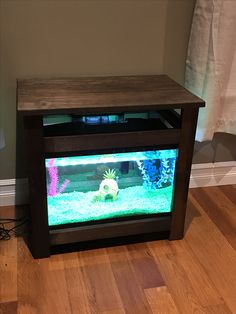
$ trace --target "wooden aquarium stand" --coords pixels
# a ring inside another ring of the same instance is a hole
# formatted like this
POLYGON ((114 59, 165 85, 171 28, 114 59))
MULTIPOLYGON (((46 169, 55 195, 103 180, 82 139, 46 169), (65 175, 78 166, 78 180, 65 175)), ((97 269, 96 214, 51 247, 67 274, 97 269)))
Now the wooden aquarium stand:
POLYGON ((27 156, 30 202, 30 219, 29 246, 34 258, 41 258, 50 256, 51 248, 55 245, 74 243, 152 233, 158 234, 166 231, 170 240, 174 240, 183 238, 186 206, 195 134, 199 107, 205 107, 204 101, 195 96, 165 75, 152 75, 150 76, 132 76, 56 79, 22 79, 17 81, 17 111, 23 116, 25 133, 27 156), (76 152, 103 151, 121 151, 125 149, 156 147, 156 149, 169 148, 178 148, 178 153, 175 174, 173 205, 171 215, 129 219, 86 225, 73 224, 66 228, 50 228, 48 224, 46 178, 45 158, 52 156, 67 156, 76 152), (43 116, 48 115, 73 115, 82 116, 112 114, 149 112, 158 112, 161 124, 144 128, 127 128, 116 130, 105 130, 97 128, 95 132, 78 131, 72 130, 64 132, 63 128, 59 133, 48 132, 43 124, 43 116))

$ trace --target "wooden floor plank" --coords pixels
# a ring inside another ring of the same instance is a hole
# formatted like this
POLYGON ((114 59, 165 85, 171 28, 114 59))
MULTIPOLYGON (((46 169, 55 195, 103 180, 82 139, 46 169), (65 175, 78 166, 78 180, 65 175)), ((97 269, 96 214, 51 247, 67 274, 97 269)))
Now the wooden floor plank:
POLYGON ((211 220, 215 223, 217 227, 227 239, 234 249, 236 250, 236 217, 235 213, 236 209, 236 204, 234 205, 220 190, 215 187, 211 187, 207 189, 193 189, 190 194, 196 199, 197 199, 199 204, 211 220))
POLYGON ((157 288, 145 289, 145 294, 152 311, 153 314, 181 314, 178 310, 167 288, 168 287, 159 287, 157 288))
POLYGON ((235 210, 236 204, 233 204, 229 198, 217 187, 210 187, 203 189, 204 188, 192 189, 190 195, 192 195, 198 202, 201 206, 203 210, 207 213, 214 209, 221 210, 223 214, 224 214, 226 218, 228 223, 232 223, 230 224, 236 223, 235 210))
POLYGON ((17 302, 13 302, 15 301, 12 302, 0 303, 0 314, 17 314, 17 302))
POLYGON ((63 254, 63 265, 65 272, 66 287, 66 291, 68 294, 69 301, 71 309, 71 313, 77 313, 79 309, 82 313, 86 314, 95 313, 91 309, 89 302, 89 295, 84 280, 82 271, 80 265, 78 254, 76 252, 74 253, 63 254))
MULTIPOLYGON (((204 191, 202 188, 200 189, 199 190, 207 194, 210 199, 212 199, 213 203, 217 204, 220 209, 222 209, 227 216, 230 217, 231 221, 236 224, 236 217, 235 212, 236 206, 236 202, 232 202, 232 196, 230 200, 222 191, 221 187, 217 187, 212 186, 214 187, 209 187, 204 189, 204 191)), ((205 203, 204 207, 205 209, 205 205, 206 205, 205 203)), ((200 201, 200 199, 197 200, 200 201)))
POLYGON ((107 249, 109 256, 111 253, 111 265, 112 269, 121 298, 125 312, 127 313, 146 314, 151 313, 151 309, 148 304, 145 296, 144 292, 140 286, 133 268, 126 251, 118 247, 110 248, 107 249), (114 255, 118 257, 116 261, 114 258, 114 255))
MULTIPOLYGON (((185 227, 185 236, 183 240, 177 241, 170 241, 166 240, 135 244, 63 254, 54 255, 46 259, 34 260, 24 242, 21 238, 13 238, 8 241, 0 241, 0 314, 43 314, 48 313, 97 314, 119 314, 174 313, 189 314, 193 313, 220 314, 236 313, 236 253, 235 246, 236 214, 235 204, 236 192, 236 185, 220 187, 212 187, 190 190, 185 227)), ((9 217, 9 211, 14 214, 14 207, 3 208, 3 213, 9 217)))
POLYGON ((175 255, 171 254, 163 255, 159 256, 157 253, 156 260, 162 274, 167 287, 170 292, 173 299, 179 312, 184 314, 191 313, 204 313, 203 307, 199 301, 197 296, 192 286, 187 274, 182 266, 177 262, 175 255))
MULTIPOLYGON (((176 267, 182 268, 183 272, 185 273, 184 276, 188 282, 195 296, 199 303, 202 307, 207 306, 224 303, 214 284, 211 280, 208 275, 204 269, 198 261, 193 251, 188 245, 185 240, 180 241, 175 241, 174 246, 178 247, 172 253, 168 254, 176 264, 176 267)), ((175 283, 173 282, 173 288, 175 283)))
POLYGON ((34 260, 28 251, 24 242, 19 240, 18 261, 18 311, 23 314, 26 309, 36 313, 71 313, 71 309, 67 291, 67 287, 65 277, 65 273, 63 269, 49 269, 49 259, 34 260))
POLYGON ((118 309, 120 310, 116 310, 101 312, 98 313, 100 314, 125 314, 125 311, 122 309, 118 309))
POLYGON ((17 301, 17 239, 15 238, 10 239, 12 240, 6 241, 1 241, 0 244, 0 303, 12 302, 17 301))
POLYGON ((149 254, 147 254, 148 248, 146 244, 145 243, 143 244, 139 244, 129 245, 127 246, 130 258, 130 261, 134 270, 135 274, 140 286, 144 289, 157 287, 164 286, 165 284, 162 276, 159 270, 155 261, 154 257, 149 254), (144 252, 144 254, 140 254, 140 252, 144 252), (138 258, 138 255, 142 255, 140 256, 138 258))
POLYGON ((234 312, 236 308, 236 299, 235 295, 236 287, 236 253, 235 251, 220 231, 207 215, 196 199, 190 193, 189 197, 192 203, 202 215, 192 222, 191 229, 186 233, 185 238, 189 246, 193 250, 198 261, 203 267, 225 301, 230 310, 234 312))
POLYGON ((220 186, 218 187, 225 195, 236 207, 236 184, 235 186, 231 185, 223 185, 225 186, 220 186))
POLYGON ((104 248, 99 248, 101 249, 96 249, 85 251, 78 252, 78 259, 80 266, 85 266, 98 264, 109 263, 109 260, 106 249, 104 248))
POLYGON ((101 264, 97 264, 85 266, 82 267, 83 277, 85 283, 87 287, 87 291, 89 298, 90 304, 90 308, 91 308, 100 312, 118 310, 122 309, 122 305, 119 294, 112 271, 110 264, 106 263, 101 264))
POLYGON ((221 304, 217 305, 213 305, 205 307, 204 310, 206 314, 234 314, 234 312, 231 312, 228 307, 224 304, 221 304))

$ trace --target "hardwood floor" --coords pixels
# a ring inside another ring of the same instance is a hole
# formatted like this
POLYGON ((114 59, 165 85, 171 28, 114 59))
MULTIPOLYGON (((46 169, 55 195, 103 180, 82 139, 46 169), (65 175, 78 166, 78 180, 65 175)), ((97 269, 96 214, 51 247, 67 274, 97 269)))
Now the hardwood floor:
POLYGON ((158 241, 63 254, 54 255, 47 259, 33 260, 22 238, 13 238, 8 241, 0 241, 0 314, 10 314, 16 313, 23 314, 61 314, 68 313, 83 314, 90 313, 113 314, 121 314, 125 313, 136 314, 154 313, 161 314, 181 314, 202 313, 213 314, 236 313, 236 185, 191 189, 189 194, 185 236, 183 240, 175 241, 158 241))

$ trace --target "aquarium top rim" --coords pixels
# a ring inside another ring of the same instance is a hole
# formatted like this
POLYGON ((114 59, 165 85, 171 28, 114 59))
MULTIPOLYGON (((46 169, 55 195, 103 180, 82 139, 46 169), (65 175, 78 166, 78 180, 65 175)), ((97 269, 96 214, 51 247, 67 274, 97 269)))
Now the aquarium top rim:
POLYGON ((161 108, 172 108, 201 107, 205 107, 205 102, 165 75, 138 75, 134 76, 116 76, 65 78, 29 78, 17 80, 17 110, 25 114, 32 114, 36 115, 62 113, 77 113, 86 114, 98 112, 111 112, 146 110, 157 110, 161 108))
POLYGON ((113 153, 100 154, 88 155, 64 157, 50 158, 46 158, 45 163, 46 161, 46 167, 50 167, 49 162, 50 160, 54 159, 53 167, 56 166, 73 166, 82 165, 112 163, 130 161, 136 161, 149 160, 151 159, 150 155, 154 155, 152 159, 176 158, 178 153, 178 149, 168 149, 164 150, 159 150, 147 151, 135 152, 113 153), (155 152, 161 152, 159 155, 155 152), (149 154, 149 156, 146 155, 149 154))

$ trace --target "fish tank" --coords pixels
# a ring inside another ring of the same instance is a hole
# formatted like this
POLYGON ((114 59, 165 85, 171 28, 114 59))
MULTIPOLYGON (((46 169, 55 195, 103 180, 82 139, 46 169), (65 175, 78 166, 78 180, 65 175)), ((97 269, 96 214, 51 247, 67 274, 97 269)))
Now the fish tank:
POLYGON ((118 219, 125 220, 134 217, 146 217, 152 215, 161 215, 170 213, 172 208, 174 189, 175 168, 178 151, 177 149, 161 149, 153 150, 109 153, 49 158, 45 158, 47 189, 47 197, 48 223, 50 227, 61 225, 66 225, 75 223, 80 224, 90 224, 118 219))

